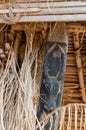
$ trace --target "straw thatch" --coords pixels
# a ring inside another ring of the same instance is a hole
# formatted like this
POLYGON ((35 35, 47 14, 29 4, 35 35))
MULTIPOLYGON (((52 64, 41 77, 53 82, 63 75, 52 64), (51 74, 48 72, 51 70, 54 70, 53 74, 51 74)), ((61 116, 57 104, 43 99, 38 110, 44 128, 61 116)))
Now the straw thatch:
POLYGON ((29 24, 25 25, 23 32, 22 31, 18 31, 12 30, 11 26, 9 26, 5 27, 2 31, 3 37, 4 40, 1 39, 1 43, 0 64, 0 113, 0 130, 20 130, 18 129, 25 130, 34 130, 35 128, 36 119, 36 115, 39 99, 39 94, 41 79, 42 68, 43 60, 45 49, 46 29, 46 25, 41 24, 41 30, 37 31, 36 28, 38 27, 37 24, 33 23, 34 24, 29 24), (3 60, 6 59, 4 64, 3 60), (23 52, 22 50, 23 47, 23 52))

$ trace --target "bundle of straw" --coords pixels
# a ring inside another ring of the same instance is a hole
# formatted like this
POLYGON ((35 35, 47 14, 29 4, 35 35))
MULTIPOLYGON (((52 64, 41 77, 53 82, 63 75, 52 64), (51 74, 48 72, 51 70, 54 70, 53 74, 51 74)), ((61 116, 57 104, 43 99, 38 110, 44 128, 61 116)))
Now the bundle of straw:
MULTIPOLYGON (((31 31, 29 26, 25 29, 26 37, 26 41, 27 41, 26 45, 25 54, 24 58, 22 62, 21 68, 19 68, 18 61, 18 53, 16 53, 15 47, 13 51, 13 48, 10 54, 9 52, 9 54, 5 68, 0 68, 0 110, 0 130, 35 130, 36 123, 37 117, 36 118, 38 104, 39 96, 40 85, 41 79, 41 75, 40 71, 42 67, 44 51, 46 49, 43 49, 45 46, 44 42, 45 40, 44 36, 42 41, 37 43, 37 39, 35 38, 34 37, 35 29, 33 32, 29 32, 31 31), (41 50, 41 54, 40 52, 41 50)), ((20 40, 17 40, 17 42, 19 41, 20 43, 20 40)))

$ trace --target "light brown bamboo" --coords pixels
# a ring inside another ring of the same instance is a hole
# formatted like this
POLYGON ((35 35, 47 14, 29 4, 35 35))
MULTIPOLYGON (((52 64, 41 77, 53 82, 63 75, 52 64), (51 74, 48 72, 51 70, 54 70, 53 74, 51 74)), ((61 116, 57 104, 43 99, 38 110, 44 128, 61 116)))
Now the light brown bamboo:
POLYGON ((79 38, 79 34, 78 33, 76 34, 75 32, 74 37, 74 47, 76 51, 75 50, 76 63, 78 71, 78 76, 79 80, 80 88, 81 93, 83 102, 86 103, 86 95, 84 82, 83 69, 81 58, 80 51, 80 47, 79 38))
MULTIPOLYGON (((17 0, 17 2, 22 2, 20 3, 28 2, 32 2, 30 3, 34 2, 38 3, 39 2, 47 2, 47 0, 17 0)), ((65 0, 63 0, 53 0, 54 1, 61 2, 65 0)), ((48 2, 52 2, 52 0, 48 0, 50 1, 48 2)))
POLYGON ((19 33, 16 33, 16 36, 14 44, 14 51, 16 55, 17 59, 18 58, 19 50, 19 45, 20 47, 22 33, 21 32, 17 32, 19 33))
MULTIPOLYGON (((8 1, 10 0, 5 0, 5 3, 9 3, 9 2, 13 4, 13 3, 17 3, 15 2, 17 1, 13 0, 8 1)), ((3 1, 4 0, 2 0, 2 1, 3 1)))
POLYGON ((4 38, 4 32, 0 32, 0 46, 4 45, 3 44, 4 38))

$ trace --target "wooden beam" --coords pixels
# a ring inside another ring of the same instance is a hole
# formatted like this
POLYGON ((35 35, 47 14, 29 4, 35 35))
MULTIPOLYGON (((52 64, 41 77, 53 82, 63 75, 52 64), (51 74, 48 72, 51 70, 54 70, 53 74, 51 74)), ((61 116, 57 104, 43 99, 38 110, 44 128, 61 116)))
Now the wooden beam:
POLYGON ((60 21, 64 22, 77 21, 86 21, 86 15, 82 14, 81 15, 77 14, 78 15, 54 15, 40 16, 22 16, 19 21, 20 22, 50 22, 50 21, 52 22, 57 21, 58 21, 62 22, 60 21))
MULTIPOLYGON (((17 21, 20 22, 51 22, 49 21, 53 22, 57 22, 55 21, 60 22, 71 22, 82 21, 86 21, 86 15, 82 14, 77 14, 73 15, 54 15, 40 16, 42 15, 38 16, 21 16, 21 18, 17 21)), ((3 18, 5 17, 0 17, 0 23, 6 23, 5 19, 3 18)))
MULTIPOLYGON (((13 9, 12 12, 15 13, 22 13, 23 16, 26 12, 26 15, 30 15, 27 13, 36 13, 33 15, 47 15, 54 14, 52 15, 58 14, 62 14, 60 15, 64 14, 62 15, 67 14, 86 14, 86 7, 82 8, 84 7, 76 7, 78 8, 74 7, 72 8, 49 8, 45 9, 35 8, 25 8, 13 9)), ((9 13, 9 9, 0 9, 0 14, 9 13)))
MULTIPOLYGON (((78 1, 80 2, 44 2, 32 3, 28 2, 20 3, 18 1, 17 5, 20 5, 18 6, 23 8, 24 6, 25 8, 29 7, 33 8, 31 7, 36 8, 62 8, 69 7, 67 8, 72 7, 86 7, 86 2, 82 2, 78 1)), ((0 8, 4 8, 3 7, 5 3, 3 4, 4 3, 1 4, 0 2, 0 8)))
MULTIPOLYGON (((47 2, 47 0, 16 0, 15 2, 20 3, 26 3, 24 2, 29 3, 31 3, 36 2, 34 3, 43 2, 47 2)), ((50 2, 63 2, 65 0, 48 0, 50 2)), ((0 0, 0 3, 5 3, 5 0, 0 0)), ((8 1, 9 1, 10 0, 8 0, 8 1)), ((11 0, 11 1, 12 1, 13 0, 11 0)))
MULTIPOLYGON (((41 2, 47 2, 47 0, 17 0, 15 1, 23 3, 26 2, 38 2, 36 3, 41 2)), ((49 2, 53 2, 51 1, 55 2, 53 1, 60 2, 65 1, 63 0, 48 0, 49 2)))
MULTIPOLYGON (((13 6, 12 5, 13 4, 8 5, 9 8, 11 5, 13 7, 13 9, 11 9, 11 15, 12 13, 16 15, 18 13, 20 13, 20 17, 21 16, 18 22, 48 22, 52 21, 50 22, 59 21, 65 22, 69 21, 67 22, 74 21, 86 21, 86 2, 54 2, 56 3, 52 2, 50 3, 32 3, 28 4, 30 3, 21 4, 20 3, 19 8, 14 5, 13 6), (36 4, 36 6, 34 5, 36 4), (53 7, 52 5, 53 3, 53 7)), ((4 19, 4 15, 1 14, 10 14, 10 10, 8 7, 7 9, 3 9, 6 7, 5 4, 0 4, 0 13, 2 16, 0 19, 0 23, 4 23, 7 21, 3 21, 6 19, 4 19)), ((10 20, 11 16, 10 18, 7 16, 10 22, 10 20)))
POLYGON ((36 7, 39 8, 37 7, 44 8, 58 8, 69 7, 67 8, 72 7, 86 7, 86 2, 82 2, 78 1, 80 2, 46 2, 40 3, 42 2, 36 3, 24 3, 26 2, 22 3, 16 3, 21 7, 36 7))

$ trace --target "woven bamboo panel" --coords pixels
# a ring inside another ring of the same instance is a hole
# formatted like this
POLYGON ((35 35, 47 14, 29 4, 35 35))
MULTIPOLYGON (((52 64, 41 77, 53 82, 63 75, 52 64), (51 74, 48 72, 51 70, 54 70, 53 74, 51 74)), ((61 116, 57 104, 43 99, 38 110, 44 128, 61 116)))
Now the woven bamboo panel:
POLYGON ((63 105, 65 105, 69 103, 82 103, 82 98, 80 90, 80 87, 78 75, 78 71, 76 63, 75 55, 74 42, 74 29, 77 34, 79 31, 79 42, 81 46, 82 46, 80 51, 81 55, 81 60, 83 65, 83 69, 84 81, 86 87, 86 63, 85 65, 86 57, 86 37, 84 31, 84 29, 81 30, 79 29, 84 27, 79 23, 76 24, 75 25, 75 26, 68 25, 67 27, 68 33, 68 46, 67 61, 66 65, 65 80, 64 86, 63 97, 63 105), (79 24, 80 26, 77 25, 79 24))

